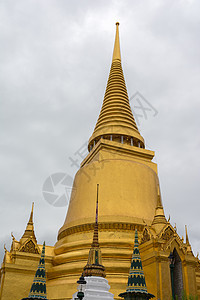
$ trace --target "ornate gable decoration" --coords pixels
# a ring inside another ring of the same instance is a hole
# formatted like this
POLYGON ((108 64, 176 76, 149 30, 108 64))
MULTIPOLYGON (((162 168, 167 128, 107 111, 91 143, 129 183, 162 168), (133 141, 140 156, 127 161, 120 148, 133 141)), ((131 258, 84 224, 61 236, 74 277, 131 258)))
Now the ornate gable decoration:
POLYGON ((143 232, 140 244, 142 244, 150 240, 151 238, 151 236, 149 231, 146 227, 143 232))
POLYGON ((162 242, 161 248, 164 250, 167 250, 171 248, 174 243, 177 245, 178 249, 179 249, 184 253, 185 253, 185 249, 183 241, 179 236, 176 231, 176 229, 171 226, 172 225, 168 223, 159 234, 159 238, 162 242))
POLYGON ((183 255, 184 254, 186 253, 185 248, 183 244, 183 243, 178 235, 176 236, 172 239, 167 242, 163 248, 164 249, 166 250, 171 249, 171 248, 173 244, 175 245, 176 243, 177 247, 176 248, 182 251, 183 255))
POLYGON ((21 247, 19 250, 21 252, 25 252, 29 253, 38 254, 40 253, 39 249, 37 245, 32 239, 28 239, 21 247))
POLYGON ((171 226, 167 226, 167 227, 161 235, 161 237, 160 238, 166 241, 169 241, 173 236, 174 238, 174 233, 175 233, 173 229, 172 230, 171 226))

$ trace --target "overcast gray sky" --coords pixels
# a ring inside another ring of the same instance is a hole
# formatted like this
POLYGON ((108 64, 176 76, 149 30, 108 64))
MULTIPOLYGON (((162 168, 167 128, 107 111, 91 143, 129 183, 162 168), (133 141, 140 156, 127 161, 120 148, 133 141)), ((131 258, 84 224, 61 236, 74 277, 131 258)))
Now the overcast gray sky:
POLYGON ((180 237, 184 232, 184 225, 188 224, 189 237, 195 254, 200 250, 200 157, 199 153, 200 143, 199 129, 200 125, 200 5, 200 1, 148 0, 107 1, 27 0, 0 0, 0 83, 1 151, 0 166, 1 170, 0 243, 1 259, 4 253, 3 244, 9 249, 12 231, 18 240, 23 233, 30 213, 31 203, 35 201, 35 231, 39 244, 45 239, 47 244, 53 245, 56 240, 58 229, 63 225, 67 207, 56 208, 45 201, 42 194, 42 188, 45 181, 51 174, 62 172, 73 177, 78 168, 72 166, 69 157, 74 158, 77 150, 85 143, 92 133, 101 107, 112 58, 116 21, 120 21, 120 37, 123 68, 130 98, 138 90, 158 113, 155 117, 151 110, 147 114, 147 118, 139 118, 141 133, 145 139, 147 148, 155 150, 161 186, 162 198, 167 218, 170 213, 172 225, 176 224, 180 237))

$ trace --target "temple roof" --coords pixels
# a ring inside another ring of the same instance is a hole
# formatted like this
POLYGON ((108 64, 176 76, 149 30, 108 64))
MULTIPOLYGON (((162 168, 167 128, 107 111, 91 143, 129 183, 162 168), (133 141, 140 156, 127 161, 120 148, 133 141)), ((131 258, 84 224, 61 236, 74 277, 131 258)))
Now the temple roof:
POLYGON ((142 147, 144 147, 144 140, 140 134, 133 116, 129 101, 128 95, 127 91, 124 77, 121 62, 120 46, 119 37, 119 23, 116 23, 116 34, 113 55, 109 78, 108 79, 107 86, 101 111, 93 133, 89 141, 89 151, 93 144, 97 142, 101 137, 105 138, 108 136, 112 135, 112 138, 122 136, 127 139, 133 138, 135 146, 139 142, 142 147))

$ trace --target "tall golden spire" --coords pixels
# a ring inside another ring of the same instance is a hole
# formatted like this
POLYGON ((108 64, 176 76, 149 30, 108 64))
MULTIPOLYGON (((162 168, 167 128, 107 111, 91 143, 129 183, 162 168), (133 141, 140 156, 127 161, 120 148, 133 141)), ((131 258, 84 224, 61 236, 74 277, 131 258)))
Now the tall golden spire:
POLYGON ((102 108, 95 128, 93 133, 89 141, 88 147, 90 151, 97 142, 102 138, 144 148, 144 140, 139 132, 130 107, 128 95, 125 82, 122 68, 121 63, 121 59, 119 37, 119 23, 116 23, 116 34, 111 68, 108 80, 102 108))
POLYGON ((33 217, 34 203, 33 201, 32 206, 32 208, 28 223, 27 224, 25 231, 20 241, 20 243, 22 243, 28 239, 29 238, 33 238, 35 240, 36 244, 37 242, 34 231, 33 217))
POLYGON ((96 211, 96 215, 94 229, 93 240, 89 253, 87 265, 84 268, 83 276, 85 277, 90 276, 94 276, 105 277, 105 268, 102 264, 101 252, 100 250, 98 238, 98 196, 99 184, 97 184, 97 194, 96 211))

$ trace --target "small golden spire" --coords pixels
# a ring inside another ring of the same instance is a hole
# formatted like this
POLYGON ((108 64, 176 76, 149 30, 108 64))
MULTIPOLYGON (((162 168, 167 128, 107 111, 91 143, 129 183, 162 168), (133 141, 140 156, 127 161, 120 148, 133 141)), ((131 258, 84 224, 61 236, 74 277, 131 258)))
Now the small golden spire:
POLYGON ((29 238, 30 238, 34 239, 36 243, 37 243, 37 242, 34 231, 33 218, 34 202, 32 203, 32 207, 28 223, 27 224, 25 231, 20 241, 21 245, 22 244, 29 238))
POLYGON ((155 231, 160 231, 165 225, 167 222, 166 218, 165 217, 164 211, 161 199, 159 184, 158 186, 158 190, 157 194, 158 192, 157 204, 154 217, 152 224, 152 226, 157 230, 155 231))
POLYGON ((189 240, 187 228, 187 225, 185 225, 186 239, 187 252, 192 254, 192 250, 189 240))
POLYGON ((91 276, 105 277, 105 268, 102 264, 101 252, 100 249, 98 239, 98 198, 99 188, 99 184, 97 184, 97 193, 96 210, 96 214, 94 230, 93 241, 89 252, 87 264, 84 268, 83 277, 91 276))
POLYGON ((119 22, 117 22, 116 25, 116 32, 115 41, 113 55, 112 61, 119 60, 121 61, 120 47, 119 36, 119 22))

